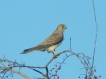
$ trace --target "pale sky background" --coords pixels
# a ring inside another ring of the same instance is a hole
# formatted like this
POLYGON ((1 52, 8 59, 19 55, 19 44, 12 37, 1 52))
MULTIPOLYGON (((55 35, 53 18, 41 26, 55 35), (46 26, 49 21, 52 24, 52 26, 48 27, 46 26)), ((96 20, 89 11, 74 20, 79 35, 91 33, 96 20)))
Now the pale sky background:
MULTIPOLYGON (((72 51, 78 53, 82 52, 88 56, 92 57, 92 55, 94 47, 94 42, 96 29, 94 19, 94 14, 92 4, 92 0, 1 0, 0 3, 0 54, 0 58, 3 58, 3 53, 7 59, 15 61, 16 60, 20 63, 25 62, 27 66, 28 65, 33 66, 45 66, 46 63, 51 59, 52 55, 51 53, 43 52, 35 52, 27 54, 24 55, 20 54, 24 49, 29 48, 35 46, 41 42, 46 38, 56 29, 57 25, 61 23, 66 24, 67 28, 64 33, 65 40, 63 42, 56 50, 59 52, 61 52, 70 48, 70 36, 72 39, 72 51)), ((106 79, 106 28, 106 0, 95 0, 95 5, 97 18, 98 26, 98 36, 96 53, 95 58, 95 64, 94 64, 97 71, 97 72, 94 74, 98 76, 101 75, 101 79, 106 79)), ((80 62, 75 56, 72 56, 66 60, 65 63, 67 64, 63 64, 61 70, 57 73, 60 77, 60 79, 78 79, 79 74, 81 79, 84 79, 84 76, 80 74, 85 74, 85 70, 80 68, 83 68, 83 66, 80 62)), ((22 71, 26 74, 33 79, 35 78, 43 77, 37 73, 25 68, 22 68, 22 71)), ((62 55, 51 63, 49 67, 49 69, 53 68, 57 61, 58 62, 62 62, 62 61, 65 56, 66 55, 62 55)), ((22 79, 24 78, 17 75, 14 75, 13 79, 22 79)), ((10 76, 8 79, 12 78, 10 76)))

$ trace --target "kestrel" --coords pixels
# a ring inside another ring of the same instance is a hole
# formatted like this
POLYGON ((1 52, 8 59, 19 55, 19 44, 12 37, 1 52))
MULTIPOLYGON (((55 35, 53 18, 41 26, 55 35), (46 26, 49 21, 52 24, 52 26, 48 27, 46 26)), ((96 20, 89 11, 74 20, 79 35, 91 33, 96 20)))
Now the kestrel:
POLYGON ((38 45, 34 47, 27 49, 26 49, 20 54, 26 54, 36 50, 37 51, 46 51, 47 50, 49 54, 50 52, 54 53, 55 49, 61 44, 64 38, 64 37, 63 33, 66 28, 67 28, 65 24, 59 24, 55 31, 47 38, 42 42, 38 45))

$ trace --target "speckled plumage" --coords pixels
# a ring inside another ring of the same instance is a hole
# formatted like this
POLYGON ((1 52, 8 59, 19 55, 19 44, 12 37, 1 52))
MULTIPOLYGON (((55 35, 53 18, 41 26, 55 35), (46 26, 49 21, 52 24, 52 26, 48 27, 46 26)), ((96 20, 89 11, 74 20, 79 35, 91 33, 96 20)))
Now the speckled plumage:
POLYGON ((51 35, 43 41, 43 42, 36 46, 28 49, 26 49, 20 54, 24 54, 29 53, 36 50, 37 51, 46 51, 47 50, 49 52, 54 52, 57 47, 61 44, 64 38, 64 37, 63 33, 66 28, 66 25, 64 24, 59 24, 55 31, 51 34, 53 35, 51 35))

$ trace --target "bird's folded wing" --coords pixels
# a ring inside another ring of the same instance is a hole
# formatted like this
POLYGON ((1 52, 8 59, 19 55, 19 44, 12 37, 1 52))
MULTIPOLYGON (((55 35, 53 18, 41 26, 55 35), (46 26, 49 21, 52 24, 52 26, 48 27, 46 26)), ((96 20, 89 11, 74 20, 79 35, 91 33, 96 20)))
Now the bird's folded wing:
POLYGON ((55 33, 53 34, 46 39, 45 38, 45 42, 44 40, 41 44, 38 45, 47 45, 47 47, 61 43, 63 39, 62 33, 55 33))

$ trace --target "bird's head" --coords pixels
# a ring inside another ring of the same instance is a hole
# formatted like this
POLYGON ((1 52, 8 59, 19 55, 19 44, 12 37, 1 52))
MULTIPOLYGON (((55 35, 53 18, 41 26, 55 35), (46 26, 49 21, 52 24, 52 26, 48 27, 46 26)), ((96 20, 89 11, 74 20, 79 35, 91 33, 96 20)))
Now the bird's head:
POLYGON ((67 29, 66 25, 64 24, 59 24, 57 28, 57 30, 62 32, 66 29, 67 29))

